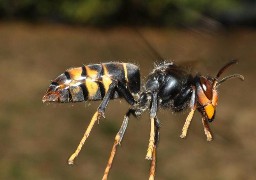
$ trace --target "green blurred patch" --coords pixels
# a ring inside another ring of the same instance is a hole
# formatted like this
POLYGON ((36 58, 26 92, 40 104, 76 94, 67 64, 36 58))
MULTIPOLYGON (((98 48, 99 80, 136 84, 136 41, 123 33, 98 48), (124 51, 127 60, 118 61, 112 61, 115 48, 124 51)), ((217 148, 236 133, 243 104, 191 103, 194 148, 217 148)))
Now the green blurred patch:
POLYGON ((24 166, 21 161, 17 160, 10 169, 9 175, 10 173, 11 177, 8 178, 19 179, 25 179, 26 175, 24 174, 25 172, 23 166, 24 168, 24 166))
POLYGON ((236 13, 238 13, 238 8, 244 12, 246 10, 246 6, 256 5, 249 1, 227 0, 217 0, 213 1, 207 0, 165 0, 161 1, 157 0, 152 0, 148 1, 142 0, 127 0, 125 1, 119 0, 57 0, 53 1, 49 0, 41 0, 33 1, 35 0, 12 1, 0 0, 0 17, 8 19, 23 19, 35 21, 46 20, 56 22, 63 22, 81 24, 103 26, 107 26, 115 24, 152 25, 174 26, 181 25, 190 25, 195 24, 206 16, 210 17, 214 17, 222 21, 223 14, 231 10, 236 13))
POLYGON ((110 137, 114 137, 118 131, 120 127, 116 122, 118 122, 112 119, 107 119, 103 121, 108 121, 103 123, 105 124, 102 123, 99 127, 101 132, 106 135, 110 137))

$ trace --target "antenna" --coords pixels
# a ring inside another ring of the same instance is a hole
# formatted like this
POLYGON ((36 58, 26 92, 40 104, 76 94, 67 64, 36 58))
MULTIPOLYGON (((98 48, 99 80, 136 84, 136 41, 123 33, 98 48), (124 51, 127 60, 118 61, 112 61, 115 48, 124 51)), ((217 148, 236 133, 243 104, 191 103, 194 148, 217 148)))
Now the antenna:
POLYGON ((145 37, 138 29, 139 28, 134 28, 134 32, 138 35, 138 37, 142 38, 141 39, 148 48, 153 55, 154 56, 159 60, 164 60, 164 59, 159 53, 152 45, 145 37))

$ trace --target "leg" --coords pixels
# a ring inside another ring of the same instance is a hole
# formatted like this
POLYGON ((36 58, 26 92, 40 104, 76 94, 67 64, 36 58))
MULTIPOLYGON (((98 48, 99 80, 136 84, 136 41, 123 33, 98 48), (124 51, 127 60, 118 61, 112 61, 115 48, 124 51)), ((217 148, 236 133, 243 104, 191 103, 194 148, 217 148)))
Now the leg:
POLYGON ((202 121, 204 127, 204 131, 207 138, 207 141, 212 141, 213 138, 212 137, 211 131, 208 123, 206 119, 206 117, 205 119, 203 116, 202 121))
POLYGON ((112 84, 110 84, 109 88, 102 101, 98 108, 98 111, 102 117, 103 115, 104 119, 105 117, 104 113, 107 106, 111 97, 113 94, 117 85, 117 82, 113 81, 112 84))
POLYGON ((153 151, 153 155, 150 168, 149 180, 154 180, 155 175, 156 163, 156 146, 154 146, 153 151))
POLYGON ((154 180, 156 168, 156 153, 157 147, 159 140, 159 136, 160 132, 159 131, 160 127, 159 122, 157 118, 155 118, 155 144, 153 150, 153 155, 150 167, 149 180, 154 180))
POLYGON ((102 179, 103 180, 107 180, 109 172, 111 168, 117 149, 117 146, 120 145, 122 139, 124 135, 126 129, 128 125, 128 121, 131 113, 133 113, 134 110, 133 109, 129 109, 129 110, 124 117, 124 119, 120 129, 115 138, 115 139, 109 159, 105 170, 104 175, 102 179))
POLYGON ((192 120, 194 113, 196 109, 195 94, 195 88, 193 87, 190 103, 190 106, 191 110, 187 117, 184 125, 182 130, 182 134, 180 136, 181 138, 185 138, 187 134, 188 129, 192 120))
POLYGON ((68 161, 68 164, 74 164, 74 160, 78 155, 82 148, 90 133, 96 121, 98 121, 101 117, 102 115, 104 118, 104 112, 107 105, 113 92, 114 92, 116 85, 116 83, 112 83, 110 86, 108 91, 104 97, 98 109, 93 116, 88 127, 87 128, 76 150, 75 151, 70 157, 68 161))
MULTIPOLYGON (((124 117, 124 119, 121 127, 115 138, 115 139, 110 156, 108 162, 107 166, 105 170, 104 175, 102 179, 105 180, 107 179, 108 175, 112 165, 117 149, 117 145, 120 145, 122 139, 124 135, 126 129, 128 125, 128 121, 131 114, 134 114, 134 110, 133 109, 129 109, 129 110, 124 117)), ((135 101, 132 95, 129 90, 125 87, 125 85, 119 82, 118 81, 117 90, 118 92, 123 95, 123 96, 129 104, 133 105, 135 102, 135 101)))
POLYGON ((149 143, 147 151, 146 158, 147 160, 151 160, 152 158, 153 151, 154 147, 155 139, 155 129, 154 125, 155 127, 154 123, 155 125, 154 120, 154 118, 150 118, 151 129, 150 134, 149 143))
POLYGON ((124 84, 120 82, 118 82, 117 89, 117 90, 121 95, 122 93, 122 95, 125 99, 130 105, 134 105, 135 103, 135 102, 134 98, 130 91, 126 88, 124 84))
POLYGON ((181 138, 185 138, 187 134, 188 129, 194 114, 195 110, 196 109, 191 109, 190 113, 189 114, 186 119, 185 123, 182 130, 182 134, 180 136, 181 138))
POLYGON ((152 96, 152 103, 150 111, 150 125, 151 123, 150 128, 151 126, 150 134, 149 143, 147 151, 146 158, 147 160, 151 160, 152 158, 154 148, 155 144, 155 120, 157 108, 157 93, 154 93, 152 96))

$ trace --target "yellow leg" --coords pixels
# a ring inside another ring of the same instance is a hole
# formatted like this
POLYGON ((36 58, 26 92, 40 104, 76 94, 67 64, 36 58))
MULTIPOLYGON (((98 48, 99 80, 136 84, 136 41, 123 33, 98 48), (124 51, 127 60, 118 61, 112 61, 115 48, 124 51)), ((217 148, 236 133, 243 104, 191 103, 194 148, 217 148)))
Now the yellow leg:
POLYGON ((68 164, 74 164, 74 159, 77 157, 83 146, 91 131, 95 123, 100 117, 101 116, 99 112, 97 111, 93 116, 88 127, 85 132, 83 137, 80 142, 76 150, 75 151, 70 157, 68 161, 68 164))
POLYGON ((155 144, 154 146, 155 142, 155 129, 154 118, 150 118, 151 122, 151 129, 150 134, 149 143, 147 151, 146 158, 147 160, 151 160, 152 158, 153 151, 155 144))
POLYGON ((105 170, 104 175, 102 179, 103 180, 107 180, 108 176, 109 173, 112 166, 115 155, 117 150, 117 146, 120 145, 121 141, 123 137, 128 124, 128 120, 129 118, 130 117, 126 116, 125 115, 124 120, 120 129, 115 138, 115 139, 109 159, 105 170))
POLYGON ((151 163, 150 172, 149 176, 149 180, 154 180, 156 168, 156 146, 154 146, 153 151, 153 155, 151 163))
POLYGON ((195 111, 195 109, 191 109, 191 110, 186 119, 185 123, 183 127, 182 132, 180 136, 181 138, 185 138, 187 134, 188 130, 189 127, 195 111))
POLYGON ((204 118, 202 118, 202 122, 204 127, 204 131, 207 138, 207 141, 212 141, 213 138, 212 137, 211 131, 208 123, 206 119, 204 118))

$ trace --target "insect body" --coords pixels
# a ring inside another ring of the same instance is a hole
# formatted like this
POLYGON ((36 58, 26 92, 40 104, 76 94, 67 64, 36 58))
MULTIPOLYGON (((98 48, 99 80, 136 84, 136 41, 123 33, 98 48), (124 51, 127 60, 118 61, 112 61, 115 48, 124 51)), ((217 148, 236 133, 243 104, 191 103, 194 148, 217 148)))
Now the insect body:
POLYGON ((141 115, 144 111, 149 110, 150 120, 150 133, 149 142, 146 159, 151 160, 150 179, 154 179, 155 174, 156 154, 156 150, 159 140, 159 135, 160 123, 157 117, 157 110, 161 107, 172 109, 174 111, 181 111, 190 107, 190 112, 186 120, 182 130, 181 138, 185 138, 195 110, 198 110, 201 114, 205 133, 208 141, 212 141, 212 137, 208 123, 214 120, 218 98, 217 87, 226 80, 233 78, 237 78, 244 80, 243 76, 239 74, 234 74, 219 80, 220 75, 230 66, 238 62, 234 59, 221 68, 215 77, 208 77, 197 74, 193 76, 181 68, 171 63, 163 63, 157 66, 148 76, 145 84, 141 89, 140 84, 140 72, 138 66, 128 63, 122 63, 112 62, 99 64, 87 65, 77 68, 73 68, 69 69, 54 80, 52 82, 43 98, 43 102, 75 102, 91 100, 103 100, 92 118, 90 123, 80 143, 75 151, 68 160, 69 164, 73 164, 74 159, 77 157, 82 147, 90 133, 95 122, 102 116, 104 117, 104 111, 110 99, 120 98, 124 98, 131 106, 125 115, 122 125, 116 136, 107 166, 104 174, 103 179, 107 179, 117 148, 121 141, 127 128, 130 115, 137 117, 141 115))

